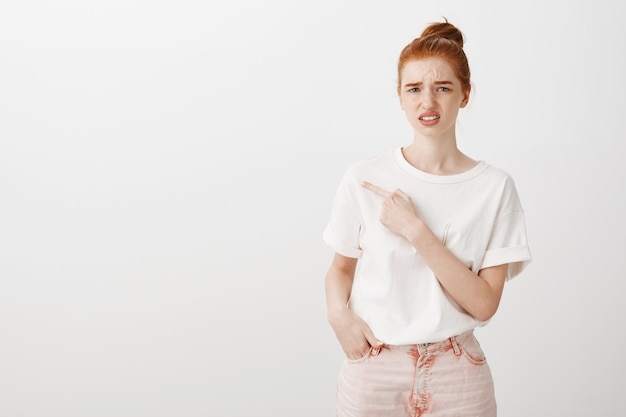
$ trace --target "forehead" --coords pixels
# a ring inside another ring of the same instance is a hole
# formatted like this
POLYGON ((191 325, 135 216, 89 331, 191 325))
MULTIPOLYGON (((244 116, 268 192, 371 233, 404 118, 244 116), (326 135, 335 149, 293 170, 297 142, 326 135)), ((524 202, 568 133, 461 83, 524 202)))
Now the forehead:
POLYGON ((401 72, 401 76, 402 84, 422 82, 446 81, 459 82, 459 81, 451 65, 445 60, 441 58, 431 57, 433 58, 428 58, 413 60, 406 62, 401 72))

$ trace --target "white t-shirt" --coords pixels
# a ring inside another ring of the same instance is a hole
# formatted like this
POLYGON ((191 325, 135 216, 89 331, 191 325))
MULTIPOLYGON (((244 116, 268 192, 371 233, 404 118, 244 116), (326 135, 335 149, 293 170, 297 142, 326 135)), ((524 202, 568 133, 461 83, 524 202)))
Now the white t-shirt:
POLYGON ((390 345, 414 344, 440 341, 487 323, 476 320, 461 308, 447 293, 412 245, 404 238, 388 230, 379 220, 382 198, 361 186, 363 180, 390 191, 400 189, 410 196, 420 216, 451 252, 473 271, 496 265, 509 264, 507 280, 519 274, 532 259, 528 245, 524 214, 513 180, 507 173, 482 161, 472 169, 460 174, 444 176, 430 174, 419 170, 406 162, 400 147, 387 153, 356 164, 347 170, 339 186, 333 203, 330 220, 323 234, 324 241, 336 252, 347 257, 359 258, 349 303, 350 308, 368 324, 377 338, 390 345))

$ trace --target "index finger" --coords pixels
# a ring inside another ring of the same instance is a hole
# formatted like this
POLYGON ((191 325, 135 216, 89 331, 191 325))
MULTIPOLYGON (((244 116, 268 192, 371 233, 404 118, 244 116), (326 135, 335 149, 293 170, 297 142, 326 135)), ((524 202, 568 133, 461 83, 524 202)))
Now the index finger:
POLYGON ((367 189, 384 198, 386 198, 390 195, 392 194, 392 193, 381 188, 375 185, 365 181, 364 180, 361 184, 363 187, 367 189))

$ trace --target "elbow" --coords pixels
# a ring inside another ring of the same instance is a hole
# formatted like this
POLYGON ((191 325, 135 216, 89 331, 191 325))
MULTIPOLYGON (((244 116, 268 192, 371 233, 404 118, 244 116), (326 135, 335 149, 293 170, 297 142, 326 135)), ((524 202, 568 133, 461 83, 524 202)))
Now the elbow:
POLYGON ((489 312, 481 312, 477 314, 474 314, 473 317, 477 320, 481 322, 486 322, 490 320, 493 316, 495 314, 495 310, 493 313, 489 312))
POLYGON ((472 309, 467 311, 477 320, 483 322, 489 321, 497 312, 501 300, 502 290, 502 286, 497 286, 493 289, 486 281, 482 289, 484 290, 475 295, 470 303, 472 309))
POLYGON ((490 320, 495 314, 498 308, 498 304, 492 304, 486 303, 477 307, 474 311, 470 313, 475 319, 481 322, 486 322, 490 320))

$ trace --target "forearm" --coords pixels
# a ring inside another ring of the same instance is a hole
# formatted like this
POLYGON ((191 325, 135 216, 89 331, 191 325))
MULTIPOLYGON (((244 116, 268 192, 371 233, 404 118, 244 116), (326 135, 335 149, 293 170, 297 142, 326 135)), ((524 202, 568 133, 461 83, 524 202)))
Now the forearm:
POLYGON ((350 271, 346 271, 334 265, 329 268, 326 278, 325 286, 328 318, 332 321, 334 316, 343 312, 348 308, 347 306, 352 288, 353 276, 350 271))
POLYGON ((408 230, 406 237, 432 271, 449 295, 472 316, 481 321, 486 321, 495 314, 501 298, 503 279, 495 279, 488 281, 472 271, 457 258, 440 240, 421 219, 417 219, 408 230))
POLYGON ((328 320, 337 338, 348 358, 353 359, 363 358, 370 348, 380 348, 384 344, 375 337, 367 324, 353 313, 348 307, 356 267, 357 259, 345 257, 336 253, 332 264, 326 276, 326 295, 328 311, 328 320))

